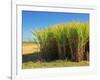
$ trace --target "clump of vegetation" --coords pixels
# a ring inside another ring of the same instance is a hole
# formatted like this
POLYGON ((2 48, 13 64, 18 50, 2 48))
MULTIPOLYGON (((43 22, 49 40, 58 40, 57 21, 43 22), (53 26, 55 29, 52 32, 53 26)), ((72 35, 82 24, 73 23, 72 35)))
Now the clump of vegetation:
MULTIPOLYGON (((89 50, 85 49, 87 48, 87 45, 89 48, 89 45, 86 44, 89 42, 89 23, 87 22, 79 23, 81 22, 72 22, 70 23, 59 24, 57 25, 51 26, 47 28, 39 29, 33 31, 34 41, 36 41, 39 46, 40 50, 39 60, 41 61, 44 60, 43 55, 43 54, 47 53, 51 54, 53 53, 57 53, 58 60, 59 59, 69 59, 69 60, 78 62, 84 60, 84 59, 88 60, 89 58, 89 50)), ((48 58, 50 58, 49 56, 48 58)))

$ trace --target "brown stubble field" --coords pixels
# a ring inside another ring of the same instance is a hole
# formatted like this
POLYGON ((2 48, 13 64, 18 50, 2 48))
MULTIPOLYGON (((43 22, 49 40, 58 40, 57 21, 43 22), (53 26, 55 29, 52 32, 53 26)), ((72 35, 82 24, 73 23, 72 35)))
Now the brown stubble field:
POLYGON ((29 42, 23 42, 22 47, 22 55, 34 54, 35 53, 40 51, 39 47, 40 46, 35 43, 29 42))

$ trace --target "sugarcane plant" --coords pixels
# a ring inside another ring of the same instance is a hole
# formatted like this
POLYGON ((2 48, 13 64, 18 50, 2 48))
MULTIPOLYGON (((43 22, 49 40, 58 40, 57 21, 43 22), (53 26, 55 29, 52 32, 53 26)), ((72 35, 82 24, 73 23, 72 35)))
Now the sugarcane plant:
MULTIPOLYGON (((36 44, 41 45, 39 46, 40 50, 40 54, 47 53, 48 53, 48 50, 49 47, 54 47, 52 46, 54 43, 51 43, 51 41, 55 42, 55 45, 57 45, 57 47, 55 53, 58 53, 58 59, 65 59, 67 58, 73 61, 77 61, 78 62, 83 60, 84 59, 84 55, 86 55, 86 51, 85 50, 87 42, 89 42, 89 23, 87 22, 72 22, 68 23, 59 24, 51 26, 50 26, 46 28, 34 30, 33 32, 33 36, 36 36, 33 39, 38 43, 36 44)), ((53 53, 51 49, 49 52, 52 53, 53 53)), ((40 59, 42 59, 41 55, 39 55, 40 57, 40 59)))
POLYGON ((46 49, 45 48, 47 44, 47 31, 45 31, 42 29, 38 30, 35 30, 32 32, 34 36, 33 40, 39 45, 39 47, 41 54, 38 55, 40 61, 43 61, 42 55, 46 52, 46 49))

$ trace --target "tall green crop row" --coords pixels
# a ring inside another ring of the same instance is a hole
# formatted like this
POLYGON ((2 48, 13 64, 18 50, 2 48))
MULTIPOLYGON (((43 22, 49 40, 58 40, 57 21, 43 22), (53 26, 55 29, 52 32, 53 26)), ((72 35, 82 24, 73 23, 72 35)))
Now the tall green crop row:
MULTIPOLYGON (((36 37, 34 38, 36 41, 40 46, 40 52, 41 54, 46 53, 48 53, 48 49, 49 47, 53 47, 55 45, 53 45, 54 43, 49 42, 51 41, 55 42, 56 47, 57 45, 56 51, 58 54, 58 58, 61 59, 69 59, 73 61, 79 61, 77 62, 84 60, 84 56, 87 54, 85 50, 87 42, 89 41, 89 23, 88 23, 72 22, 70 23, 60 24, 48 27, 49 28, 41 29, 33 31, 33 35, 36 37)), ((51 51, 50 49, 51 53, 53 53, 52 50, 51 51)), ((39 57, 41 57, 40 55, 39 57)))

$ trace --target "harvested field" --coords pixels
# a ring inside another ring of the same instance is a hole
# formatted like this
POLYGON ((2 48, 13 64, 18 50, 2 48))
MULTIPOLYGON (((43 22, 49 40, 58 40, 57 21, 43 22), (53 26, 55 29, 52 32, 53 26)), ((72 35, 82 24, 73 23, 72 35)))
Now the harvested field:
POLYGON ((40 46, 36 44, 31 42, 23 42, 22 50, 22 54, 25 55, 32 54, 36 53, 40 51, 39 47, 40 46))

